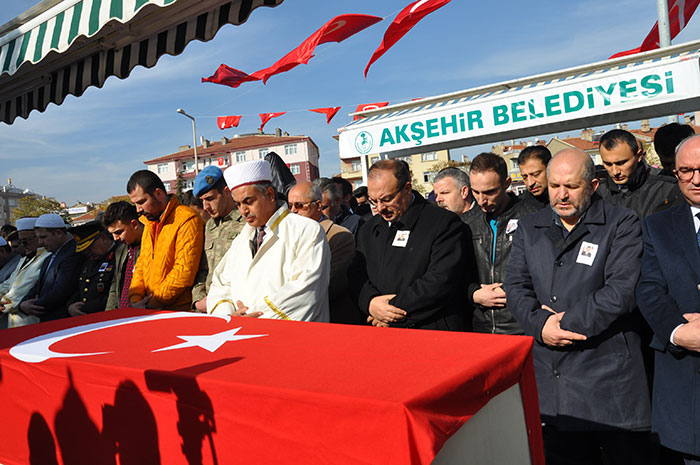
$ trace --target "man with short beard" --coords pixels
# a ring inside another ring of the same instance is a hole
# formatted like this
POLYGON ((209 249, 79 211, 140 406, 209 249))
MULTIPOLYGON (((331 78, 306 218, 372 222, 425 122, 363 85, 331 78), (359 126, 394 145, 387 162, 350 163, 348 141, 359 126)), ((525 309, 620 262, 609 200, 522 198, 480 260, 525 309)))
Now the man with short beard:
POLYGON ((589 155, 579 149, 567 149, 558 153, 549 163, 547 176, 550 206, 521 219, 514 238, 505 285, 511 311, 527 335, 536 338, 533 353, 544 439, 545 457, 548 465, 604 463, 639 465, 649 463, 650 404, 636 316, 635 289, 641 266, 642 244, 640 221, 633 211, 603 201, 596 193, 598 181, 594 176, 594 165, 589 155))

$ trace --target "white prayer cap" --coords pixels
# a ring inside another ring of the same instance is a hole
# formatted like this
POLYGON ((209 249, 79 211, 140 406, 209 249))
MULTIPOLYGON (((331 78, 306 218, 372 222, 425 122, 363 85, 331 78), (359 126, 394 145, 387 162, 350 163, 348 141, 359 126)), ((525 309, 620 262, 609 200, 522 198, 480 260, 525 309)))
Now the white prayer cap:
POLYGON ((36 219, 35 228, 66 228, 66 225, 64 221, 58 214, 51 213, 41 215, 37 220, 36 219))
POLYGON ((0 247, 2 247, 8 245, 7 241, 4 238, 0 237, 0 247))
POLYGON ((230 190, 234 190, 235 188, 247 185, 266 182, 268 183, 272 181, 271 166, 269 162, 265 160, 256 160, 234 164, 224 171, 224 178, 230 190))
POLYGON ((16 221, 16 226, 18 231, 25 231, 32 230, 34 229, 37 218, 31 217, 24 217, 26 218, 21 218, 16 221))

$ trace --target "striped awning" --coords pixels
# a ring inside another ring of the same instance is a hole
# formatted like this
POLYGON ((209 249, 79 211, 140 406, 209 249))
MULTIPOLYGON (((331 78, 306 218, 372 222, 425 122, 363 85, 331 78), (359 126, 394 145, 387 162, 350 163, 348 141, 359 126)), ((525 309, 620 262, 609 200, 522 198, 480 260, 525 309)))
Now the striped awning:
POLYGON ((89 86, 101 87, 110 75, 125 79, 137 65, 149 68, 154 66, 163 54, 179 55, 191 40, 209 41, 224 24, 241 24, 247 20, 252 10, 260 6, 276 6, 284 0, 45 0, 0 28, 0 119, 9 125, 19 116, 26 119, 33 110, 43 111, 50 103, 61 104, 68 95, 80 96, 89 86))
POLYGON ((533 76, 351 114, 361 117, 339 129, 340 155, 343 159, 375 154, 395 156, 468 146, 566 131, 576 129, 637 120, 700 110, 700 40, 667 48, 533 76))

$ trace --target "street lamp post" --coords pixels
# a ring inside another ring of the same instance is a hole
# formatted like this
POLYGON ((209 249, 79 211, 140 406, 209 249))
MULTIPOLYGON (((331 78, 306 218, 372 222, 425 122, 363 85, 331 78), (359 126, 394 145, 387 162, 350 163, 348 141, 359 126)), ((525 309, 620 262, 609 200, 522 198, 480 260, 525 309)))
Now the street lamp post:
POLYGON ((184 115, 192 121, 193 133, 193 138, 194 146, 193 144, 194 154, 194 163, 195 175, 199 174, 198 173, 198 161, 197 146, 196 133, 195 118, 187 113, 181 108, 177 109, 177 113, 184 115))

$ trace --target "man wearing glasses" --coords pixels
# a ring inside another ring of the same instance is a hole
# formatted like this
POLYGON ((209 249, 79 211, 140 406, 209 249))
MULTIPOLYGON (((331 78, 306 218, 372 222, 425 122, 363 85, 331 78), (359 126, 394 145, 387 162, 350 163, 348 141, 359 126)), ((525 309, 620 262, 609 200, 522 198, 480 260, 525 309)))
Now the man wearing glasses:
POLYGON ((39 322, 39 317, 22 313, 19 308, 21 302, 38 281, 43 263, 50 254, 43 248, 38 249, 38 241, 34 229, 36 218, 21 218, 16 221, 19 238, 24 250, 24 256, 11 280, 11 285, 6 289, 0 289, 0 309, 7 317, 7 327, 16 327, 39 322))
POLYGON ((356 255, 349 271, 351 294, 368 319, 374 326, 452 330, 465 330, 469 312, 465 289, 470 281, 473 254, 468 230, 456 214, 427 202, 418 192, 412 191, 410 170, 405 162, 397 160, 382 160, 373 164, 368 173, 368 200, 378 211, 358 232, 356 255))
POLYGON ((676 151, 675 175, 685 203, 650 216, 643 223, 644 247, 641 276, 636 291, 638 306, 654 332, 651 345, 655 352, 655 368, 652 407, 652 430, 658 434, 662 445, 682 453, 686 464, 700 464, 700 447, 696 432, 700 424, 700 392, 697 388, 700 376, 700 237, 698 231, 700 227, 700 136, 692 136, 681 143, 676 151))
POLYGON ((347 229, 335 223, 322 213, 322 192, 319 180, 315 183, 309 182, 296 183, 288 192, 288 204, 292 212, 319 222, 325 233, 330 247, 331 260, 330 265, 329 299, 330 321, 334 323, 357 324, 363 323, 362 315, 349 297, 348 286, 347 270, 355 255, 355 242, 352 233, 347 229))

